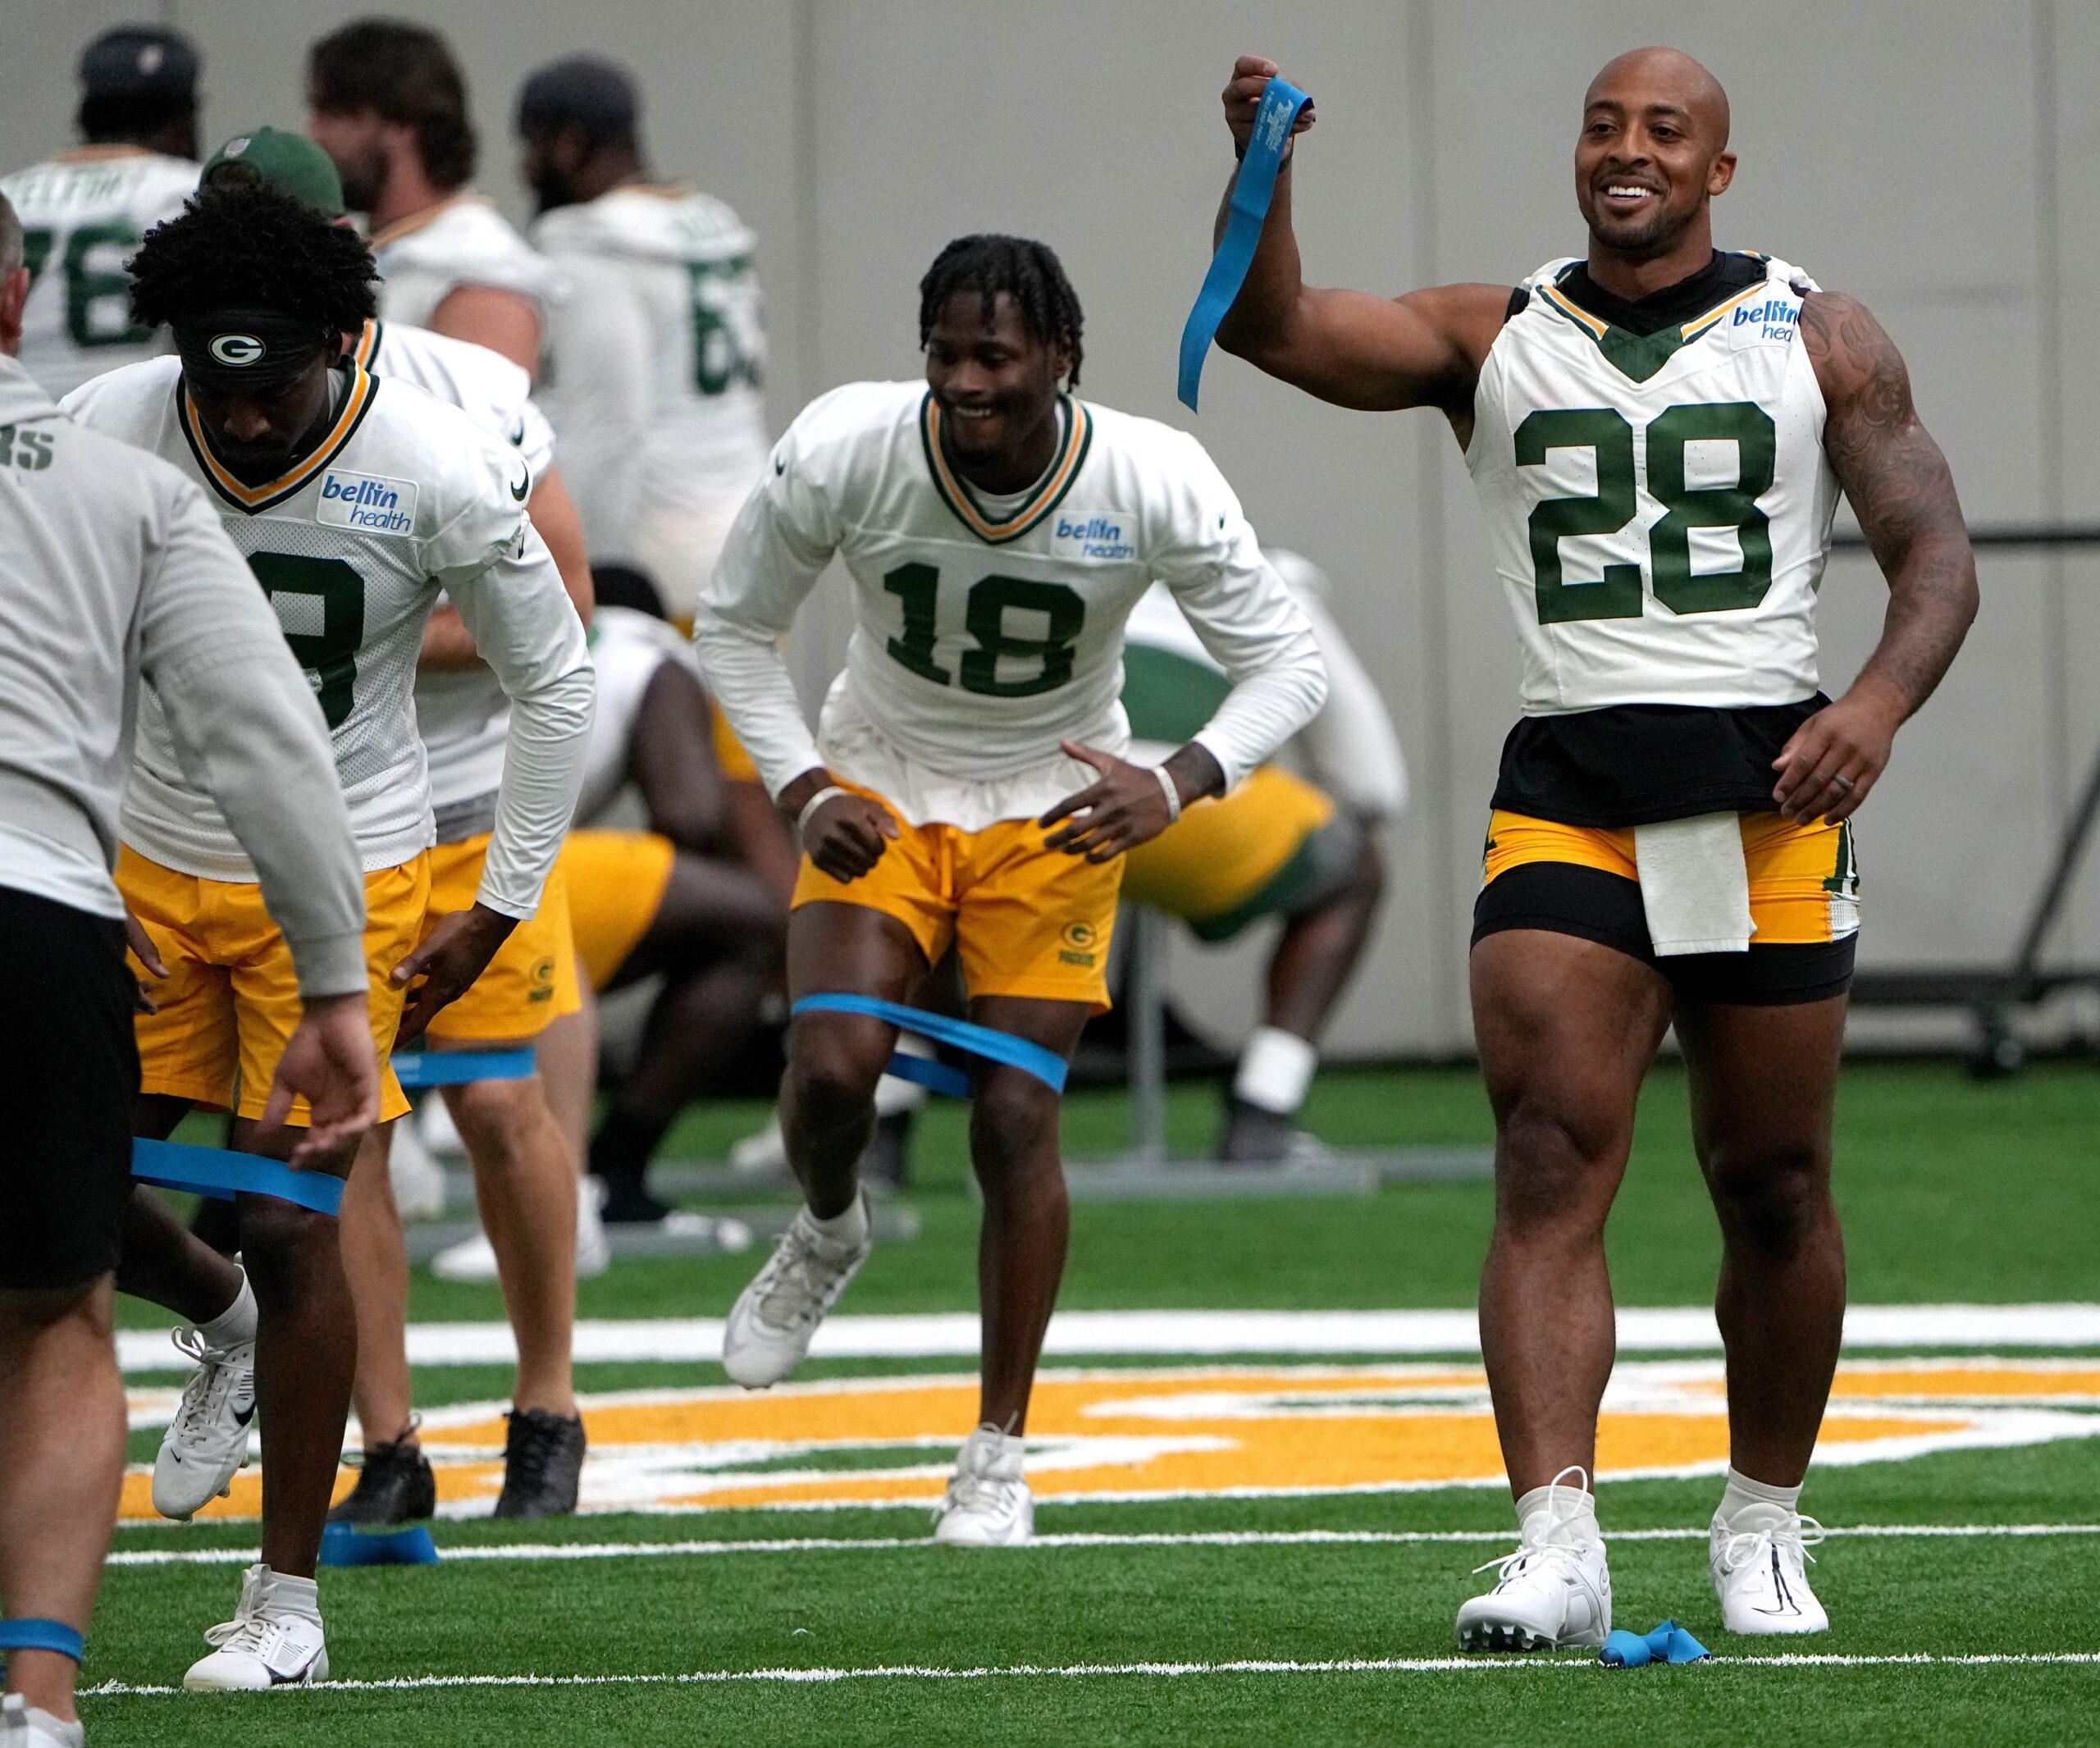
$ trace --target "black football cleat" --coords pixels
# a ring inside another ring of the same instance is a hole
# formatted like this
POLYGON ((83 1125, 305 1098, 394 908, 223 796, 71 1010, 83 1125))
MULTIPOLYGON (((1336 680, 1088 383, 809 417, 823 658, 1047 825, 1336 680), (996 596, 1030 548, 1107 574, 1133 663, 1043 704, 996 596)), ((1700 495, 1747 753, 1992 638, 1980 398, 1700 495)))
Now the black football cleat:
POLYGON ((436 1501, 431 1465, 413 1438, 398 1441, 375 1444, 365 1451, 354 1490, 328 1513, 326 1522, 364 1528, 389 1527, 433 1517, 436 1501))
POLYGON ((581 1467, 587 1444, 580 1417, 562 1417, 542 1408, 509 1411, 504 1482, 493 1514, 499 1518, 535 1519, 572 1513, 577 1508, 581 1467))

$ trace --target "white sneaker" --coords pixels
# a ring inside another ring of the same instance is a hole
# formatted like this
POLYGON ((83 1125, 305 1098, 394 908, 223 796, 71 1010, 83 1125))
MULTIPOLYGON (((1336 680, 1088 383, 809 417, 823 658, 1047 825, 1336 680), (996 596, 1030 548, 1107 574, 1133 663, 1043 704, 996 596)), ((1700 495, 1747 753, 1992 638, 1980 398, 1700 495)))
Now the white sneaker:
POLYGON ((586 1172, 578 1180, 575 1266, 575 1276, 578 1280, 601 1276, 609 1269, 612 1253, 600 1214, 605 1186, 603 1181, 586 1172))
POLYGON ((185 1385, 176 1415, 164 1435, 156 1459, 152 1492, 155 1509, 165 1517, 185 1522, 213 1498, 230 1495, 231 1477, 249 1461, 254 1407, 254 1341, 238 1343, 225 1349, 212 1348, 198 1328, 187 1326, 173 1332, 174 1345, 199 1366, 185 1385))
POLYGON ((389 1140, 388 1169, 392 1193, 401 1219, 410 1221, 438 1218, 445 1212, 447 1196, 446 1175, 442 1166, 422 1139, 413 1119, 395 1122, 389 1140))
POLYGON ((0 1703, 0 1748, 82 1748, 85 1737, 81 1722, 64 1723, 46 1711, 29 1706, 24 1696, 12 1692, 0 1703))
POLYGON ((994 1425, 981 1426, 961 1448, 955 1476, 950 1481, 934 1536, 934 1541, 948 1545, 985 1547, 1017 1546, 1030 1541, 1034 1534, 1033 1496, 1023 1475, 1024 1442, 1020 1437, 1006 1435, 994 1425))
POLYGON ((1814 1560, 1806 1549, 1824 1539, 1821 1525, 1791 1512, 1780 1518, 1775 1510, 1768 1522, 1746 1521, 1742 1513, 1732 1523, 1717 1514, 1710 1529, 1710 1563, 1727 1632, 1754 1635, 1806 1635, 1828 1631, 1828 1616, 1806 1581, 1805 1563, 1814 1560))
POLYGON ((204 1638, 217 1649, 191 1666, 184 1677, 184 1689, 193 1691, 267 1691, 279 1686, 304 1685, 326 1679, 330 1669, 322 1624, 317 1618, 273 1607, 272 1572, 259 1563, 246 1570, 234 1621, 208 1629, 204 1638))
POLYGON ((727 1156, 732 1170, 742 1175, 784 1174, 789 1170, 778 1111, 776 1107, 761 1130, 733 1142, 727 1156))
POLYGON ((436 1253, 430 1261, 431 1272, 438 1278, 451 1281, 477 1284, 493 1283, 499 1279, 499 1270, 492 1244, 484 1232, 477 1232, 472 1237, 458 1242, 436 1253))
POLYGON ((436 1093, 422 1099, 414 1116, 419 1140, 429 1152, 440 1157, 465 1161, 468 1152, 443 1095, 436 1093))
POLYGON ((1468 1651, 1510 1651, 1601 1647, 1611 1628, 1611 1592, 1605 1545, 1594 1533, 1577 1538, 1559 1511, 1562 1495, 1579 1496, 1583 1488, 1562 1488, 1559 1475, 1551 1486, 1545 1513, 1528 1525, 1514 1554, 1474 1569, 1477 1572, 1495 1568, 1499 1581, 1491 1592, 1468 1600, 1459 1612, 1455 1627, 1459 1647, 1468 1651))
POLYGON ((725 1325, 723 1365, 732 1380, 750 1388, 765 1388, 787 1376, 805 1357, 816 1328, 870 1253, 872 1235, 853 1246, 827 1239, 819 1232, 806 1207, 798 1211, 768 1263, 737 1301, 725 1325))

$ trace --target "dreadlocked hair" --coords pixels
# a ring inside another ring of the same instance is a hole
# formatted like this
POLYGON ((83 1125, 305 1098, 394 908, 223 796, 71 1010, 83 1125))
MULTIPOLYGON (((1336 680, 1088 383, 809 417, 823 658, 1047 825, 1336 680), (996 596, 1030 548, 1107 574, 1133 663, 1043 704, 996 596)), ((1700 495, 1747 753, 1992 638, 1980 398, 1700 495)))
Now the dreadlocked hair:
POLYGON ((920 335, 922 349, 949 299, 959 292, 975 292, 988 315, 998 293, 1011 294, 1025 328, 1039 342, 1062 348, 1070 358, 1069 383, 1078 386, 1082 359, 1083 317, 1080 303, 1054 251, 1041 241, 998 234, 976 234, 953 240, 938 253, 920 283, 920 335))
POLYGON ((242 307, 261 307, 311 321, 324 332, 354 332, 376 313, 376 267, 367 245, 350 228, 333 222, 300 201, 264 185, 216 185, 187 203, 180 216, 152 228, 126 267, 132 277, 130 303, 135 320, 149 327, 242 307))

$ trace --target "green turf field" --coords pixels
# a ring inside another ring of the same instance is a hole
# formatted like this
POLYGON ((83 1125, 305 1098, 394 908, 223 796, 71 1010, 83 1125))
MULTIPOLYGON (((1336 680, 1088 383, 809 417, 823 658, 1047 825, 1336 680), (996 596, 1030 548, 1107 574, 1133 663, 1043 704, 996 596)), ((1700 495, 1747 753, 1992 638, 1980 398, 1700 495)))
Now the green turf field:
MULTIPOLYGON (((1472 1359, 1431 1353, 1106 1351, 1051 1359, 1034 1419, 1039 1546, 979 1554, 928 1547, 923 1506, 874 1500, 934 1489, 970 1418, 967 1358, 928 1351, 811 1362, 791 1390, 745 1398, 701 1358, 586 1366, 597 1493, 646 1506, 509 1530, 467 1517, 440 1522, 441 1566, 323 1574, 335 1686, 244 1700, 167 1693, 231 1607, 252 1522, 125 1527, 90 1642, 89 1678, 126 1688, 84 1702, 94 1743, 701 1743, 2068 1742, 2099 1740, 2100 1349, 1993 1340, 1983 1312, 1932 1340, 1849 1355, 1842 1432, 1855 1460, 1819 1468, 1803 1504, 1833 1530, 1814 1574, 1834 1630, 1810 1641, 1735 1641, 1719 1633, 1702 1539, 1719 1483, 1676 1474, 1714 1455, 1710 1352, 1628 1353, 1607 1422, 1642 1478, 1603 1485, 1618 1625, 1643 1630, 1673 1614, 1720 1655, 1707 1667, 1608 1673, 1586 1659, 1457 1659, 1451 1614, 1513 1539, 1472 1359)), ((1864 1066, 1849 1077, 1840 1116, 1840 1182, 1856 1305, 2020 1306, 2098 1300, 2100 1075, 2068 1063, 1985 1087, 1935 1066, 1864 1066)), ((1464 1183, 1296 1201, 1080 1204, 1064 1305, 1093 1312, 1427 1311, 1466 1308, 1489 1222, 1487 1185, 1464 1183)), ((1682 1079, 1653 1084, 1610 1242, 1623 1308, 1697 1307, 1710 1296, 1717 1244, 1689 1159, 1682 1079)), ((840 1317, 969 1311, 975 1223, 953 1109, 926 1125, 913 1193, 920 1237, 876 1253, 840 1317)), ((1489 1128, 1473 1077, 1457 1070, 1329 1075, 1316 1092, 1311 1126, 1335 1143, 1475 1143, 1489 1128)), ((757 1256, 625 1264, 582 1292, 587 1320, 719 1317, 759 1262, 757 1256)), ((418 1389, 458 1487, 472 1488, 506 1379, 496 1366, 441 1364, 418 1370, 418 1389)), ((497 1293, 418 1278, 412 1312, 419 1325, 497 1318, 497 1293)), ((1088 1094, 1071 1102, 1067 1150, 1107 1152, 1121 1137, 1121 1102, 1088 1094)), ((695 1114, 670 1151, 708 1157, 756 1122, 749 1106, 695 1114)), ((1171 1114, 1178 1144, 1200 1147, 1214 1116, 1207 1094, 1186 1091, 1171 1114)), ((144 1422, 178 1375, 130 1375, 144 1422)), ((148 1463, 158 1433, 141 1424, 132 1454, 148 1463)))

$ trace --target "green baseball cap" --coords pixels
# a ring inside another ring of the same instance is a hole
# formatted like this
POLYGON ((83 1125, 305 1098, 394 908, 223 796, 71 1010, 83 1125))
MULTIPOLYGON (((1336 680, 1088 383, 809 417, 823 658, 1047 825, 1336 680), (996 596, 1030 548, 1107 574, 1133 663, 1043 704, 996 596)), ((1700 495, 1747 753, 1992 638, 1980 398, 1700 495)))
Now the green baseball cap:
POLYGON ((266 126, 233 135, 205 163, 199 179, 199 189, 234 183, 258 183, 299 200, 334 220, 345 217, 345 207, 340 178, 331 160, 318 144, 302 135, 266 126))

